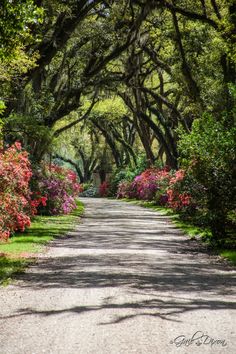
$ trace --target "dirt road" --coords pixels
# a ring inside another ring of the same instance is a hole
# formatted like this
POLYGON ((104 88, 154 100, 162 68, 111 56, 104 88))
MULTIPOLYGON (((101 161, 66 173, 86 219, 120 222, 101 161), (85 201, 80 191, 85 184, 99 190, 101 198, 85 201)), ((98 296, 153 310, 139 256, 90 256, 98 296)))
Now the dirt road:
POLYGON ((236 272, 200 250, 196 243, 188 240, 167 218, 149 210, 122 202, 102 199, 84 199, 86 210, 82 223, 66 238, 56 240, 51 245, 45 255, 13 284, 0 290, 0 354, 124 354, 215 353, 236 353, 235 280, 236 272))

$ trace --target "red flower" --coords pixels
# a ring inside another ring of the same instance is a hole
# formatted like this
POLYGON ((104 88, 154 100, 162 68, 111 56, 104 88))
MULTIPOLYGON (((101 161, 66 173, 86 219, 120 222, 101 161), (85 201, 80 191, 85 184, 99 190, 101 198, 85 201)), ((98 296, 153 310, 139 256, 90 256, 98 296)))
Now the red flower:
POLYGON ((14 145, 4 150, 0 150, 0 201, 1 199, 0 207, 0 239, 5 240, 9 237, 11 233, 17 230, 23 230, 30 225, 30 218, 34 209, 31 205, 31 193, 29 188, 29 184, 32 174, 28 158, 28 154, 22 150, 20 142, 16 142, 14 145))

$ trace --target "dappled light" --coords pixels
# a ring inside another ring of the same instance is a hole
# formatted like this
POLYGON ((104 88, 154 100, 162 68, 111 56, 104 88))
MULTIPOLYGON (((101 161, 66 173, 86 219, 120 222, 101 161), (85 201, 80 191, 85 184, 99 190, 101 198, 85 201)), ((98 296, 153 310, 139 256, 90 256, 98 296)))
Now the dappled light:
POLYGON ((236 204, 235 181, 236 151, 235 146, 236 95, 236 0, 69 0, 2 0, 0 6, 0 326, 0 354, 183 354, 235 354, 234 326, 236 277, 236 204))

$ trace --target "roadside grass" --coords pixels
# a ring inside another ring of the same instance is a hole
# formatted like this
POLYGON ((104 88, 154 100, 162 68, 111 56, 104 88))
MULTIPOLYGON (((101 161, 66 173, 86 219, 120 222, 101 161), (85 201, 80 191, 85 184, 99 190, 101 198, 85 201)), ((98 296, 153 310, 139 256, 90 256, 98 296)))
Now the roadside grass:
POLYGON ((6 242, 4 243, 0 243, 0 283, 4 284, 8 284, 12 276, 24 270, 24 268, 35 260, 38 252, 42 251, 44 245, 55 238, 66 234, 73 229, 78 221, 78 218, 83 214, 84 208, 83 204, 79 201, 77 203, 77 208, 70 215, 50 216, 36 216, 33 220, 29 229, 22 233, 17 233, 6 242))
POLYGON ((224 258, 225 258, 230 261, 230 263, 236 266, 236 250, 222 249, 220 251, 219 249, 219 254, 224 258))
MULTIPOLYGON (((149 201, 142 201, 134 199, 129 199, 123 198, 125 199, 118 199, 120 200, 154 210, 158 212, 163 215, 169 216, 177 227, 183 231, 187 235, 191 238, 199 238, 210 246, 209 240, 211 236, 211 231, 208 229, 199 227, 181 219, 179 214, 174 212, 172 209, 164 207, 156 206, 155 202, 149 201)), ((233 247, 235 248, 235 241, 233 246, 232 245, 232 249, 224 248, 218 248, 216 247, 212 249, 215 253, 228 260, 232 265, 236 266, 236 251, 233 247)), ((230 240, 226 240, 227 243, 232 243, 232 239, 228 239, 230 240)))

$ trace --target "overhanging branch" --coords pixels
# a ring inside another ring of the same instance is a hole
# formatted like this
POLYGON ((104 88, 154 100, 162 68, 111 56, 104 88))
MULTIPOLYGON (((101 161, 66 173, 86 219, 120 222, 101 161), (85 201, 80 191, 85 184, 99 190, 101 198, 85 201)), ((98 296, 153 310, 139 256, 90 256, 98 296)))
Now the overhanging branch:
POLYGON ((88 117, 92 110, 94 106, 97 102, 94 98, 90 106, 83 116, 70 123, 63 127, 56 130, 53 135, 54 137, 58 137, 60 134, 76 125, 84 120, 88 117))

